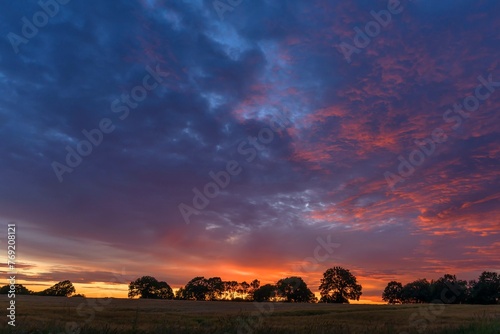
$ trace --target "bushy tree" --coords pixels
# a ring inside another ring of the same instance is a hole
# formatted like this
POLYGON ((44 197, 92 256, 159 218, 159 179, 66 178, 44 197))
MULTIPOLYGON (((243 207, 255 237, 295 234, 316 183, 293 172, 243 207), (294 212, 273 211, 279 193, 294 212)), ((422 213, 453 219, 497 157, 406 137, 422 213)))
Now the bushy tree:
MULTIPOLYGON (((34 292, 28 289, 21 284, 15 284, 15 290, 14 290, 16 295, 26 295, 33 294, 34 292)), ((10 285, 5 285, 0 288, 0 294, 9 294, 10 292, 10 285)))
POLYGON ((212 277, 207 280, 207 298, 210 300, 214 300, 221 299, 221 298, 224 293, 225 284, 224 283, 220 277, 212 277))
POLYGON ((325 271, 319 287, 321 297, 320 302, 333 303, 349 303, 349 299, 358 300, 362 293, 362 286, 358 284, 355 276, 350 273, 350 271, 341 267, 334 267, 325 271))
POLYGON ((300 277, 290 277, 279 280, 276 285, 277 291, 278 296, 284 298, 286 302, 315 302, 316 298, 307 285, 300 277))
POLYGON ((266 302, 271 300, 276 297, 277 293, 277 288, 275 285, 271 284, 267 284, 260 287, 253 292, 253 297, 254 301, 261 302, 266 302))
POLYGON ((430 291, 431 294, 430 301, 439 300, 446 304, 457 304, 465 302, 467 298, 468 292, 467 282, 462 280, 458 280, 455 275, 447 274, 443 276, 436 280, 431 282, 430 291))
POLYGON ((65 280, 58 283, 49 288, 35 294, 45 296, 53 296, 68 297, 75 293, 76 291, 73 285, 69 280, 65 280))
POLYGON ((164 281, 159 281, 153 298, 162 299, 173 299, 174 297, 173 291, 171 287, 164 281))
POLYGON ((144 276, 137 279, 129 284, 129 288, 128 297, 133 298, 139 295, 139 298, 152 299, 173 299, 174 295, 172 289, 167 283, 163 281, 159 281, 155 278, 151 276, 144 276))
POLYGON ((420 279, 409 283, 402 287, 400 283, 393 281, 388 284, 383 293, 382 299, 391 303, 397 303, 399 295, 401 303, 428 303, 436 300, 446 304, 459 304, 463 303, 476 304, 496 304, 500 303, 500 275, 494 272, 489 272, 485 271, 480 275, 478 281, 474 280, 467 283, 466 281, 457 279, 455 275, 447 274, 430 283, 425 279, 420 279))
POLYGON ((500 276, 495 272, 490 272, 484 271, 479 277, 477 281, 470 281, 470 295, 469 302, 475 304, 498 304, 500 301, 500 276))
POLYGON ((403 287, 401 283, 394 281, 390 281, 384 290, 382 296, 382 300, 386 301, 389 304, 400 304, 402 303, 401 296, 403 287))
POLYGON ((190 300, 207 300, 209 297, 209 293, 208 280, 203 277, 195 277, 187 283, 184 289, 184 298, 190 300))
POLYGON ((419 279, 409 283, 404 286, 402 290, 401 297, 401 301, 406 304, 407 303, 429 303, 431 300, 431 291, 430 287, 431 287, 430 283, 425 279, 419 279))

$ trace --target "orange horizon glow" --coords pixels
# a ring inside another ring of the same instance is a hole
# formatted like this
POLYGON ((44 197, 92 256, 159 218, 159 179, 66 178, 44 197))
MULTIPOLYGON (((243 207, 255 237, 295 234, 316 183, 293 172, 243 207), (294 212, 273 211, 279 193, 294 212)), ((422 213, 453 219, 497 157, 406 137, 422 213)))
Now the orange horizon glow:
MULTIPOLYGON (((118 284, 111 288, 107 288, 103 289, 104 282, 97 282, 91 284, 73 283, 76 290, 76 294, 82 294, 89 298, 119 298, 128 299, 128 284, 118 284)), ((31 284, 28 282, 22 280, 18 282, 29 289, 37 292, 56 284, 57 282, 31 284)), ((382 305, 386 303, 381 300, 362 298, 359 300, 349 300, 350 304, 361 304, 382 305)), ((318 292, 311 289, 319 301, 322 296, 318 292)), ((183 286, 176 287, 171 287, 174 293, 183 286)))
MULTIPOLYGON (((76 290, 76 294, 82 294, 89 298, 128 298, 128 283, 109 283, 105 282, 79 283, 72 282, 76 290)), ((388 281, 384 281, 367 278, 358 279, 358 283, 363 286, 363 292, 359 301, 355 300, 350 300, 350 304, 375 304, 379 305, 386 304, 378 295, 373 293, 380 290, 380 296, 388 281)), ((20 279, 16 282, 37 293, 59 282, 55 281, 46 282, 28 281, 20 279)), ((318 290, 319 280, 316 285, 308 283, 308 286, 319 300, 321 296, 318 290)), ((244 276, 237 279, 230 279, 240 282, 250 282, 254 280, 244 276)), ((276 280, 260 280, 261 286, 269 283, 271 284, 276 283, 276 280)), ((174 294, 180 288, 185 285, 171 285, 174 294)), ((289 277, 295 275, 286 275, 282 277, 289 277)), ((206 278, 219 276, 203 276, 206 278)))
MULTIPOLYGON (((239 282, 250 282, 255 279, 260 280, 261 284, 275 283, 280 279, 293 276, 298 276, 302 278, 316 297, 320 298, 318 290, 323 273, 326 269, 337 265, 349 269, 363 287, 360 301, 349 301, 353 304, 385 304, 381 298, 383 290, 390 281, 395 280, 405 284, 424 277, 430 281, 438 278, 447 273, 456 274, 459 279, 476 279, 478 275, 475 269, 475 263, 462 262, 460 271, 456 266, 434 258, 426 258, 424 252, 422 258, 428 268, 417 273, 410 271, 402 271, 398 273, 386 273, 382 270, 375 271, 371 269, 360 266, 349 265, 337 260, 333 263, 318 264, 314 271, 306 272, 299 270, 304 261, 291 260, 280 264, 276 263, 270 259, 269 263, 264 263, 260 266, 243 266, 232 263, 215 262, 204 265, 178 266, 174 264, 166 266, 155 267, 149 271, 138 269, 132 273, 122 269, 121 273, 110 274, 111 280, 104 279, 98 280, 91 272, 98 272, 99 267, 85 266, 66 266, 64 271, 57 271, 63 266, 56 266, 45 264, 36 258, 28 257, 28 262, 19 264, 23 269, 19 271, 17 283, 22 284, 29 289, 36 292, 46 289, 62 280, 69 279, 75 287, 77 294, 82 294, 90 298, 102 298, 106 297, 123 298, 128 298, 128 284, 135 279, 145 275, 150 275, 161 281, 166 281, 175 291, 186 284, 189 280, 197 276, 210 277, 221 277, 224 281, 233 280, 239 282), (53 277, 50 280, 41 278, 45 276, 53 277), (182 277, 178 274, 182 270, 182 277), (55 274, 45 273, 58 273, 56 278, 55 274)), ((499 243, 495 243, 489 248, 468 248, 471 253, 480 252, 484 256, 494 257, 494 249, 499 243)), ((433 243, 429 240, 423 240, 422 244, 426 247, 432 247, 433 243)), ((494 268, 484 267, 484 270, 499 271, 494 268)), ((334 258, 343 256, 339 247, 339 255, 335 254, 334 258)), ((404 257, 401 261, 411 261, 404 257)))

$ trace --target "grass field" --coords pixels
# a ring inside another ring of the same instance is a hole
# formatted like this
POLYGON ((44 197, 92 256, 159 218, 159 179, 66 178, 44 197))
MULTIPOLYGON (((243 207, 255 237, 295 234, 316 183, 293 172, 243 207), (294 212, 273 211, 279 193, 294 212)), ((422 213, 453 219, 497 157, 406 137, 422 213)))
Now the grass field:
MULTIPOLYGON (((353 305, 305 304, 230 302, 210 302, 151 300, 104 299, 67 298, 31 296, 16 296, 16 333, 79 333, 121 333, 284 333, 368 333, 372 334, 383 333, 487 333, 496 334, 500 333, 500 305, 491 306, 461 305, 353 305)), ((11 327, 4 321, 1 328, 2 333, 11 332, 11 327)))

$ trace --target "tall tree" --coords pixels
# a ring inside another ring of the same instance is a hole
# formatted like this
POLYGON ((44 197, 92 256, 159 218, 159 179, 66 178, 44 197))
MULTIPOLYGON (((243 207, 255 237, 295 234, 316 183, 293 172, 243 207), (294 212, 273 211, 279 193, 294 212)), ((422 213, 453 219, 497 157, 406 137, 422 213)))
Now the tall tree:
POLYGON ((251 300, 254 299, 253 296, 254 292, 260 287, 260 281, 256 279, 255 279, 250 283, 250 287, 248 291, 248 295, 247 298, 251 300))
POLYGON ((389 304, 398 304, 402 303, 401 299, 401 295, 403 287, 401 283, 394 281, 390 281, 384 290, 382 296, 382 300, 386 301, 389 304))
POLYGON ((226 282, 226 289, 230 294, 231 295, 231 299, 233 299, 235 298, 235 294, 237 291, 239 285, 237 281, 230 281, 226 282))
POLYGON ((221 278, 219 277, 212 277, 207 280, 207 296, 209 300, 216 300, 221 298, 223 294, 225 289, 225 285, 221 278))
POLYGON ((316 298, 307 285, 300 277, 290 277, 279 280, 276 285, 277 289, 277 294, 288 302, 315 302, 316 298))
POLYGON ((260 281, 258 279, 254 279, 250 284, 251 288, 254 289, 258 289, 260 286, 260 281))
POLYGON ((349 299, 358 300, 362 293, 362 286, 358 284, 355 276, 350 273, 350 271, 341 267, 334 267, 325 271, 319 287, 321 298, 320 302, 333 303, 349 303, 349 299))
POLYGON ((243 296, 247 295, 248 292, 250 287, 250 283, 249 285, 246 281, 242 281, 244 282, 240 283, 240 288, 238 292, 239 294, 243 296))

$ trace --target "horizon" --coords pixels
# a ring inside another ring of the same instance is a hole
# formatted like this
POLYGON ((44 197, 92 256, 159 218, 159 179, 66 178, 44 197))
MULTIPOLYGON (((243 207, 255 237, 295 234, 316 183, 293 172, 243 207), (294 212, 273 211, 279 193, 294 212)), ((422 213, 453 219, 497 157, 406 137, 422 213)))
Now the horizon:
MULTIPOLYGON (((131 299, 128 295, 129 289, 128 283, 113 283, 111 288, 110 286, 102 287, 110 284, 105 282, 94 282, 89 284, 81 283, 74 283, 72 282, 76 290, 74 295, 83 295, 87 298, 110 298, 131 299), (92 291, 98 287, 98 292, 92 291), (110 293, 109 291, 114 291, 114 293, 110 293)), ((378 300, 365 299, 362 294, 359 300, 350 299, 348 303, 352 304, 383 305, 389 304, 381 298, 378 300)), ((51 282, 45 282, 41 284, 31 285, 32 286, 18 283, 35 292, 39 292, 59 282, 55 281, 51 282), (32 289, 33 286, 37 287, 37 290, 32 289)), ((309 289, 314 293, 315 297, 319 300, 321 296, 319 290, 312 285, 307 284, 309 289)), ((407 282, 400 282, 404 285, 419 279, 426 279, 431 283, 440 277, 429 279, 426 277, 417 277, 407 282)), ((175 294, 184 285, 178 286, 170 286, 175 294)), ((259 285, 269 284, 275 284, 277 281, 261 281, 259 285)), ((228 281, 232 279, 226 280, 222 277, 220 278, 224 281, 228 281)), ((132 298, 133 299, 137 299, 141 297, 137 296, 132 298)), ((463 278, 457 277, 457 281, 463 278)), ((358 283, 363 284, 358 279, 358 283)), ((227 300, 221 299, 225 301, 230 301, 232 300, 227 300)), ((247 280, 248 284, 251 280, 247 280)), ((464 280, 468 282, 471 280, 464 280)), ((477 276, 473 279, 476 280, 477 276)), ((395 279, 393 280, 397 281, 399 280, 395 279)), ((382 296, 382 290, 380 294, 382 296)))
MULTIPOLYGON (((11 3, 1 12, 0 103, 0 221, 2 241, 7 241, 7 224, 16 224, 16 283, 37 291, 67 279, 85 296, 127 298, 128 282, 149 274, 177 289, 196 276, 271 283, 285 277, 300 276, 317 296, 322 272, 337 265, 349 269, 364 289, 360 299, 351 303, 379 304, 388 281, 407 283, 423 277, 430 281, 449 273, 469 282, 485 271, 500 273, 500 128, 499 123, 500 85, 498 1, 407 0, 331 2, 325 1, 273 3, 269 1, 174 1, 140 0, 118 6, 112 3, 45 0, 38 3, 11 3)), ((0 271, 7 279, 10 272, 6 261, 0 271)))

